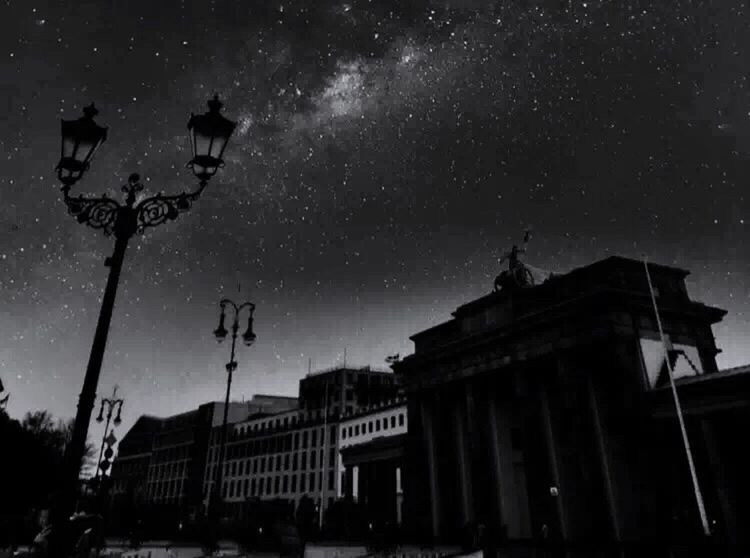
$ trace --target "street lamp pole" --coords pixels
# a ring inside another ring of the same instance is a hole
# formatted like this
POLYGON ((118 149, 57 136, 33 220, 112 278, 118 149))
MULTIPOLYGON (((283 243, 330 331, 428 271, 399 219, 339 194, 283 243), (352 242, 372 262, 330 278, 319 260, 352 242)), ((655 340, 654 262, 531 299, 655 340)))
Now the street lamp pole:
POLYGON ((214 476, 214 486, 211 492, 212 496, 209 500, 209 509, 218 517, 220 513, 220 504, 223 500, 222 493, 223 471, 225 459, 230 393, 233 373, 237 367, 237 363, 235 359, 236 343, 239 326, 240 312, 247 307, 249 312, 247 330, 241 335, 246 346, 250 346, 256 341, 256 336, 253 330, 253 325, 255 306, 252 302, 245 302, 239 305, 226 297, 220 301, 221 311, 219 325, 214 332, 216 339, 221 343, 229 333, 224 326, 227 306, 233 311, 233 319, 231 328, 232 338, 229 362, 225 366, 227 373, 227 381, 219 450, 218 460, 214 476))
POLYGON ((78 222, 103 231, 106 236, 115 235, 115 244, 112 256, 106 258, 105 263, 110 269, 82 389, 79 398, 72 437, 66 449, 64 474, 60 498, 55 509, 55 521, 64 521, 74 509, 81 465, 109 330, 122 265, 129 240, 133 235, 177 218, 179 214, 190 209, 193 202, 199 198, 208 181, 223 164, 222 155, 236 124, 223 117, 220 113, 222 104, 216 96, 209 103, 209 111, 202 115, 192 115, 188 125, 191 135, 193 157, 188 164, 199 181, 199 186, 194 192, 168 196, 161 193, 137 202, 136 195, 144 189, 138 174, 131 174, 126 185, 122 187, 125 197, 123 205, 106 196, 97 197, 71 196, 70 189, 80 179, 88 168, 95 152, 106 139, 107 129, 96 125, 94 118, 98 112, 93 104, 84 109, 84 116, 76 120, 62 122, 62 152, 56 171, 62 185, 63 200, 70 214, 76 217, 78 222))

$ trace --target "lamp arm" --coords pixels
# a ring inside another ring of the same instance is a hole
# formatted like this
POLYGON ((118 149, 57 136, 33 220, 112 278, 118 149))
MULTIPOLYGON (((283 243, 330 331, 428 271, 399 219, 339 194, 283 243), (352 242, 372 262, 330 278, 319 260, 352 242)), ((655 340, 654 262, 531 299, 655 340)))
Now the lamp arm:
POLYGON ((167 196, 160 194, 147 198, 139 202, 135 208, 137 223, 137 232, 141 233, 147 228, 157 226, 164 223, 169 220, 173 220, 177 218, 179 214, 188 211, 191 207, 193 202, 199 198, 207 183, 206 181, 201 181, 198 189, 193 192, 167 196))
POLYGON ((81 223, 89 226, 95 229, 101 229, 107 237, 113 234, 119 211, 122 206, 116 201, 104 195, 96 198, 88 198, 81 195, 75 197, 69 195, 69 188, 63 187, 64 201, 70 214, 74 216, 81 223))
POLYGON ((235 317, 236 317, 239 311, 239 308, 236 303, 234 303, 231 299, 225 298, 220 301, 220 307, 223 309, 228 305, 232 307, 233 308, 235 317))
POLYGON ((256 305, 251 302, 246 302, 242 304, 241 304, 238 309, 238 314, 243 308, 248 307, 250 310, 251 314, 255 311, 255 306, 256 305))

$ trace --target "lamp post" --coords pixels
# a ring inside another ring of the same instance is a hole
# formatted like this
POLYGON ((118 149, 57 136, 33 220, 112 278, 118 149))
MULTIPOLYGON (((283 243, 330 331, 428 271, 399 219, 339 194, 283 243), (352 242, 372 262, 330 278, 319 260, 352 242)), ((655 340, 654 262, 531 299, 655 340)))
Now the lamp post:
POLYGON ((247 328, 242 337, 246 346, 250 346, 256 341, 256 336, 253 330, 253 324, 255 305, 251 302, 245 302, 239 305, 226 297, 219 302, 221 310, 219 324, 214 334, 218 342, 222 342, 229 333, 225 327, 226 310, 228 306, 233 312, 233 319, 231 329, 232 339, 229 362, 225 366, 227 373, 227 381, 222 425, 220 439, 219 456, 214 476, 214 484, 211 498, 209 498, 209 509, 218 516, 218 510, 214 511, 223 500, 222 492, 223 474, 226 446, 229 399, 233 372, 238 367, 235 358, 236 343, 239 326, 240 313, 244 308, 248 308, 248 321, 247 328))
POLYGON ((199 187, 193 192, 174 195, 160 194, 143 199, 136 204, 136 196, 143 188, 138 174, 131 174, 126 185, 121 188, 125 195, 124 204, 105 196, 98 197, 70 196, 70 189, 88 169, 96 151, 106 139, 108 129, 95 124, 94 118, 98 112, 92 103, 84 109, 84 116, 76 120, 62 122, 62 150, 60 160, 56 168, 58 177, 62 184, 63 199, 70 213, 81 223, 103 231, 106 236, 115 235, 114 253, 104 261, 110 269, 82 389, 80 394, 72 437, 66 449, 65 466, 61 498, 56 508, 56 519, 63 522, 74 509, 79 474, 105 348, 121 269, 128 242, 133 235, 177 218, 180 213, 188 210, 199 197, 209 180, 223 164, 222 155, 236 124, 220 115, 222 104, 216 95, 209 103, 209 111, 202 115, 192 115, 188 123, 193 157, 188 164, 199 181, 199 187))
POLYGON ((122 406, 125 401, 121 398, 117 399, 117 394, 118 386, 115 385, 111 398, 102 398, 101 402, 99 414, 95 420, 99 423, 104 421, 104 412, 105 406, 107 407, 106 422, 101 444, 99 457, 97 463, 97 470, 95 474, 95 479, 99 478, 101 473, 102 478, 99 484, 100 488, 104 479, 103 478, 111 464, 109 460, 110 455, 106 456, 106 460, 102 461, 107 443, 107 435, 109 428, 115 409, 117 413, 114 419, 114 425, 117 426, 121 423, 121 416, 122 406))

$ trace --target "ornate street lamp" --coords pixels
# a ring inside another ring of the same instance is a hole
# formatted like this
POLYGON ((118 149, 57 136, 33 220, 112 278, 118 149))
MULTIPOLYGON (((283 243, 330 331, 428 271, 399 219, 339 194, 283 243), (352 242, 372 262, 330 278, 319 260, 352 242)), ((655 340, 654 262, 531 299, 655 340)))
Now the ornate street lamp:
POLYGON ((108 456, 106 460, 102 460, 107 442, 107 433, 113 434, 109 429, 115 409, 118 411, 114 419, 114 425, 117 426, 121 423, 121 413, 124 400, 121 398, 117 398, 117 392, 118 386, 115 386, 111 398, 101 398, 100 412, 96 419, 98 423, 104 422, 104 409, 107 408, 106 421, 97 466, 97 470, 95 474, 95 480, 100 474, 103 478, 111 464, 108 456))
POLYGON ((228 140, 237 124, 223 117, 220 113, 222 104, 216 95, 212 100, 208 101, 209 111, 202 115, 192 115, 188 124, 188 128, 191 132, 191 142, 193 158, 187 165, 192 168, 195 175, 201 180, 208 180, 215 174, 218 168, 224 165, 222 158, 228 140))
POLYGON ((238 335, 240 313, 244 308, 248 308, 248 319, 247 328, 241 337, 246 346, 250 346, 256 341, 256 336, 253 330, 253 320, 255 305, 251 302, 245 302, 239 305, 226 298, 220 301, 221 312, 217 329, 213 333, 220 344, 229 334, 225 326, 226 310, 228 306, 233 312, 233 319, 231 328, 232 340, 229 362, 225 366, 227 373, 227 381, 222 425, 218 460, 214 474, 214 485, 209 497, 208 507, 211 509, 216 508, 218 513, 219 503, 223 501, 222 490, 226 440, 227 435, 228 412, 232 375, 237 366, 235 355, 236 342, 238 335))
POLYGON ((62 144, 61 157, 56 169, 62 185, 63 198, 69 212, 81 223, 115 236, 113 256, 106 258, 105 263, 110 269, 83 385, 79 400, 72 438, 67 447, 65 478, 61 499, 56 510, 56 521, 64 521, 74 509, 77 483, 104 353, 121 269, 128 242, 133 235, 177 218, 180 213, 187 211, 198 198, 210 179, 223 164, 222 155, 236 125, 219 114, 222 104, 215 96, 209 103, 209 111, 203 115, 192 115, 188 124, 193 148, 193 158, 188 164, 199 181, 198 188, 192 192, 173 195, 160 194, 143 199, 136 204, 136 195, 144 189, 138 174, 131 174, 126 185, 122 187, 125 203, 120 203, 106 196, 97 197, 71 196, 70 189, 87 171, 97 149, 106 138, 107 130, 93 122, 97 112, 93 104, 84 109, 84 116, 78 120, 62 122, 62 144))
POLYGON ((65 186, 70 187, 82 177, 84 172, 88 169, 91 161, 96 151, 107 138, 107 128, 98 126, 93 119, 98 113, 93 103, 83 109, 84 116, 76 120, 61 120, 61 127, 62 140, 61 158, 57 166, 58 178, 65 186))

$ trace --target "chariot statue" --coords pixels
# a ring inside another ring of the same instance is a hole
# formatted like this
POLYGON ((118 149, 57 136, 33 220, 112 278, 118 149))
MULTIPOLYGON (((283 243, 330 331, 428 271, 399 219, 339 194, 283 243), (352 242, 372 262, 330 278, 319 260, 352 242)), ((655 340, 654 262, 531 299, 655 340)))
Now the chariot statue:
POLYGON ((500 273, 494 280, 494 288, 495 292, 512 290, 518 288, 533 286, 535 282, 532 274, 528 267, 520 260, 519 255, 525 253, 528 242, 530 238, 530 231, 526 230, 524 236, 523 243, 521 248, 514 244, 509 252, 505 254, 499 263, 508 262, 508 268, 500 273))

